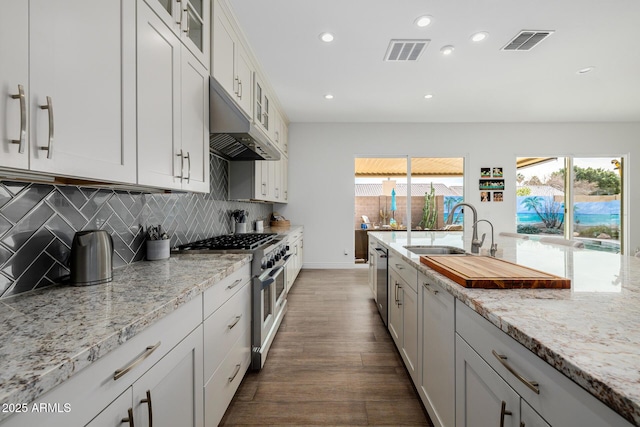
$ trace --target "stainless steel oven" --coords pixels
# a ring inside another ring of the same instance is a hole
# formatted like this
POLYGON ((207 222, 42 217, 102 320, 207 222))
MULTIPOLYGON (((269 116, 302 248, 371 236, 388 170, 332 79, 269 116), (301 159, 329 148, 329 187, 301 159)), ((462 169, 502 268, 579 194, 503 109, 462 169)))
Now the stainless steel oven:
POLYGON ((251 270, 252 278, 252 358, 251 367, 255 370, 261 369, 264 365, 269 350, 287 309, 286 276, 286 268, 290 256, 287 252, 285 242, 279 239, 276 234, 254 234, 224 235, 180 246, 173 252, 182 253, 251 253, 253 257, 251 270))

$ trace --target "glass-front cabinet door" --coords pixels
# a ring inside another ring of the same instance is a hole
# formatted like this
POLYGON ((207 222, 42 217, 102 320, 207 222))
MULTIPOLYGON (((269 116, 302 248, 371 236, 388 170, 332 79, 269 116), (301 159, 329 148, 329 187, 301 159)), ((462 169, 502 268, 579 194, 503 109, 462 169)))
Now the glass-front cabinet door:
POLYGON ((184 44, 199 61, 209 69, 209 63, 210 49, 209 47, 210 9, 211 2, 202 0, 144 0, 175 34, 179 37, 184 44))

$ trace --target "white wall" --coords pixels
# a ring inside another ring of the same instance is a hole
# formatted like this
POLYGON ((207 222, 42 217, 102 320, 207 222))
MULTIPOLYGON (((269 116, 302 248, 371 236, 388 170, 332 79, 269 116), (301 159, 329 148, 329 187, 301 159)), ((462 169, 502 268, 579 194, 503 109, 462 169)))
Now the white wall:
MULTIPOLYGON (((289 204, 276 208, 293 223, 305 226, 304 268, 352 268, 354 258, 354 158, 371 156, 465 157, 465 200, 477 206, 479 218, 490 219, 497 231, 515 231, 515 196, 516 156, 627 156, 625 167, 629 180, 627 205, 630 212, 640 212, 640 197, 633 185, 640 180, 640 169, 634 167, 634 159, 640 156, 640 123, 484 124, 391 124, 293 123, 289 131, 289 204), (504 167, 505 190, 503 203, 481 203, 478 187, 480 167, 504 167)), ((628 229, 630 248, 640 247, 640 215, 631 215, 632 221, 628 229)))

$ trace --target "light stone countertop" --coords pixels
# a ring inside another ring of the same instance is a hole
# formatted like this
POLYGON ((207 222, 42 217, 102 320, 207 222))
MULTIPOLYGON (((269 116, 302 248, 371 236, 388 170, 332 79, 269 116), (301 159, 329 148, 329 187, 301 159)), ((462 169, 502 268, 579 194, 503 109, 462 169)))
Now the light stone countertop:
MULTIPOLYGON (((526 266, 571 279, 571 289, 477 289, 465 288, 420 263, 419 256, 404 249, 405 245, 439 245, 463 247, 470 252, 470 241, 463 242, 462 232, 412 232, 410 243, 405 232, 370 232, 371 235, 395 251, 406 261, 414 263, 419 270, 433 276, 441 286, 503 331, 624 417, 636 425, 640 425, 640 259, 616 254, 544 243, 510 237, 495 236, 499 247, 498 257, 526 266)), ((488 247, 490 242, 485 241, 484 247, 488 247)))
MULTIPOLYGON (((201 295, 204 291, 250 262, 252 258, 249 254, 172 255, 170 259, 150 262, 139 262, 114 270, 114 280, 110 283, 85 287, 55 286, 0 300, 0 405, 7 403, 29 403, 116 348, 157 321, 191 300, 201 295)), ((0 421, 12 414, 0 412, 0 421)))

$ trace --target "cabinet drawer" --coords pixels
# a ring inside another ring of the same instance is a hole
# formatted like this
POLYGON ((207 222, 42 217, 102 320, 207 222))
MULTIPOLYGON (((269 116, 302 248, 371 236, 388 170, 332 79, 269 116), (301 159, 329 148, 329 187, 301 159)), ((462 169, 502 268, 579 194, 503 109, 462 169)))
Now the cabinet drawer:
POLYGON ((221 363, 231 347, 240 337, 244 333, 250 332, 251 308, 251 284, 247 281, 236 294, 211 316, 204 321, 204 353, 205 357, 204 374, 205 380, 208 380, 221 363))
POLYGON ((590 425, 631 426, 627 421, 589 393, 513 339, 460 301, 456 299, 456 332, 537 412, 551 425, 574 427, 590 425), (493 352, 504 357, 502 361, 507 364, 525 380, 538 383, 539 394, 532 390, 507 369, 493 352))
POLYGON ((388 262, 389 268, 393 268, 404 280, 411 288, 415 292, 417 292, 417 269, 412 266, 391 250, 390 249, 389 254, 388 262))
POLYGON ((246 331, 234 345, 211 379, 205 385, 204 397, 205 405, 205 426, 211 426, 218 425, 241 382, 250 364, 250 332, 246 331))
POLYGON ((239 291, 246 282, 250 280, 250 262, 239 269, 239 270, 226 277, 205 291, 204 296, 204 317, 205 319, 215 312, 223 304, 239 291))

